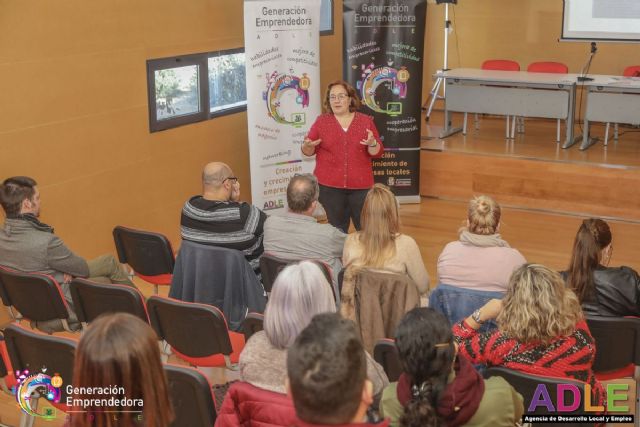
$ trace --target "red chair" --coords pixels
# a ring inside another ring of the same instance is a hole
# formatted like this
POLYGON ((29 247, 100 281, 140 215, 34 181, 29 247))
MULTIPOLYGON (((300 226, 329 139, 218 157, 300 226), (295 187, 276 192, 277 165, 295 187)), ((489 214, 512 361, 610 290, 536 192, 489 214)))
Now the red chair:
MULTIPOLYGON (((530 64, 527 68, 528 72, 546 73, 563 74, 568 74, 568 68, 565 64, 557 62, 535 62, 530 64)), ((561 127, 561 120, 557 118, 557 127, 556 142, 559 143, 560 141, 561 127)), ((522 131, 524 134, 524 122, 522 125, 522 131)))
POLYGON ((205 304, 186 302, 174 299, 157 296, 151 296, 146 303, 151 324, 159 338, 169 344, 176 355, 194 366, 226 367, 235 371, 240 353, 244 347, 245 341, 243 334, 229 331, 226 320, 223 314, 217 307, 205 304))
MULTIPOLYGON (((0 266, 0 293, 4 305, 15 308, 23 318, 32 322, 45 322, 59 320, 65 331, 72 332, 81 326, 77 323, 69 324, 70 316, 70 308, 57 281, 49 275, 37 273, 24 273, 0 266)), ((15 315, 16 320, 21 318, 15 315)))
POLYGON ((80 278, 74 278, 70 284, 70 291, 77 317, 84 327, 101 315, 107 313, 125 312, 134 315, 149 324, 149 321, 144 297, 139 290, 132 286, 116 284, 103 284, 94 282, 80 278))
POLYGON ((188 426, 193 427, 210 427, 214 425, 216 421, 216 415, 215 398, 210 383, 204 374, 196 369, 171 364, 165 364, 164 368, 167 379, 170 398, 173 405, 175 418, 170 427, 188 426))
MULTIPOLYGON (((593 368, 596 377, 601 381, 620 378, 633 377, 636 384, 636 397, 640 392, 640 319, 635 317, 610 317, 588 316, 586 320, 591 334, 595 340, 596 352, 593 368)), ((640 401, 636 398, 636 415, 640 413, 640 401)))
POLYGON ((154 292, 158 295, 158 285, 166 286, 171 285, 175 263, 175 256, 169 240, 163 234, 132 229, 120 226, 116 226, 113 231, 114 241, 120 262, 128 264, 135 272, 138 277, 154 286, 154 292))
MULTIPOLYGON (((48 401, 55 408, 64 412, 68 412, 73 408, 66 405, 67 399, 67 385, 72 383, 75 353, 77 342, 71 339, 48 335, 28 329, 16 324, 11 324, 4 329, 4 337, 11 365, 15 372, 28 370, 31 375, 46 367, 46 374, 52 376, 57 373, 63 380, 63 385, 60 389, 60 402, 48 401)), ((21 425, 32 425, 34 418, 23 411, 21 425)), ((47 397, 36 391, 30 398, 33 402, 47 397)), ((32 403, 32 408, 39 406, 32 403)))
MULTIPOLYGON (((494 59, 490 60, 486 60, 481 64, 481 69, 486 70, 511 71, 520 71, 520 66, 518 62, 510 60, 494 59)), ((510 134, 509 127, 510 117, 508 114, 506 117, 506 138, 514 138, 510 134)), ((463 135, 466 135, 467 131, 467 119, 468 113, 464 113, 463 135)), ((476 112, 474 122, 476 131, 479 127, 479 120, 478 115, 476 112)))
MULTIPOLYGON (((640 65, 635 65, 633 66, 629 66, 624 69, 623 74, 624 77, 640 77, 640 65)), ((606 123, 604 142, 605 147, 608 142, 608 138, 610 126, 609 122, 606 123)), ((617 122, 614 126, 614 140, 617 141, 618 139, 618 126, 617 122)))

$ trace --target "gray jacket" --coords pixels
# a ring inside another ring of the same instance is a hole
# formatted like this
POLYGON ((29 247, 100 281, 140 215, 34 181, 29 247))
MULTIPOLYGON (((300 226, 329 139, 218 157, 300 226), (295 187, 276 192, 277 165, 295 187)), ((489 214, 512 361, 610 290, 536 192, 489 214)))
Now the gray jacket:
POLYGON ((15 219, 7 218, 3 226, 0 230, 0 265, 24 272, 38 272, 51 275, 61 283, 64 273, 80 277, 89 277, 89 268, 85 259, 73 253, 63 242, 59 237, 52 233, 39 228, 36 224, 23 219, 15 219))

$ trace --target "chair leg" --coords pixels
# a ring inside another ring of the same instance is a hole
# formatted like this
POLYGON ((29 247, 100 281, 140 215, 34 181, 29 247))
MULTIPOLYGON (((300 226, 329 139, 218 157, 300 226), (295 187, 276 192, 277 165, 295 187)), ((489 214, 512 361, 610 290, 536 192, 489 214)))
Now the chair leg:
POLYGON ((465 135, 467 134, 467 122, 468 114, 466 111, 464 114, 463 125, 463 127, 462 134, 465 135))
POLYGON ((609 133, 610 125, 609 121, 608 123, 607 121, 605 128, 604 142, 604 146, 607 146, 609 133))
POLYGON ((512 120, 511 135, 510 134, 511 139, 515 139, 515 133, 517 121, 518 118, 516 116, 512 116, 512 120))
POLYGON ((637 421, 640 416, 640 366, 636 365, 634 369, 634 377, 636 389, 635 404, 635 418, 637 421))
POLYGON ((474 122, 475 130, 479 130, 479 117, 478 113, 475 113, 474 122))
POLYGON ((557 127, 556 138, 556 142, 558 143, 560 142, 561 134, 561 120, 559 119, 557 119, 557 127))
POLYGON ((614 126, 614 140, 616 141, 618 140, 619 132, 618 123, 615 123, 614 126))
POLYGON ((229 355, 223 355, 225 362, 225 364, 226 368, 232 371, 236 371, 239 370, 239 366, 238 364, 234 364, 232 363, 229 355))
POLYGON ((508 114, 506 117, 506 131, 505 135, 506 139, 509 139, 510 137, 510 117, 508 114))

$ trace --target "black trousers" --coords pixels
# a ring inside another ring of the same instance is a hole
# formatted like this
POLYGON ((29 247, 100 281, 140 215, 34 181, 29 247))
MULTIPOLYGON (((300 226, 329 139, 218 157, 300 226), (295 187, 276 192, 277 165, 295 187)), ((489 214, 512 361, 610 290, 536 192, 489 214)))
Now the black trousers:
POLYGON ((324 186, 320 185, 320 189, 319 200, 326 212, 328 221, 330 224, 346 233, 348 232, 350 221, 352 221, 357 231, 361 229, 360 217, 366 196, 369 190, 367 189, 343 189, 324 186))

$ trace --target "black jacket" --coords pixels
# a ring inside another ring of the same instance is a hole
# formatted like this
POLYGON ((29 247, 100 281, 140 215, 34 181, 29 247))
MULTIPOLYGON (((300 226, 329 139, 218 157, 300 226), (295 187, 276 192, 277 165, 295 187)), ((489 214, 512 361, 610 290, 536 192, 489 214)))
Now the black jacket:
MULTIPOLYGON (((616 267, 607 267, 599 266, 594 272, 595 295, 588 299, 582 302, 582 307, 585 315, 610 316, 640 316, 640 277, 638 273, 631 268, 626 266, 616 267)), ((567 272, 562 272, 563 278, 567 279, 567 272)))

